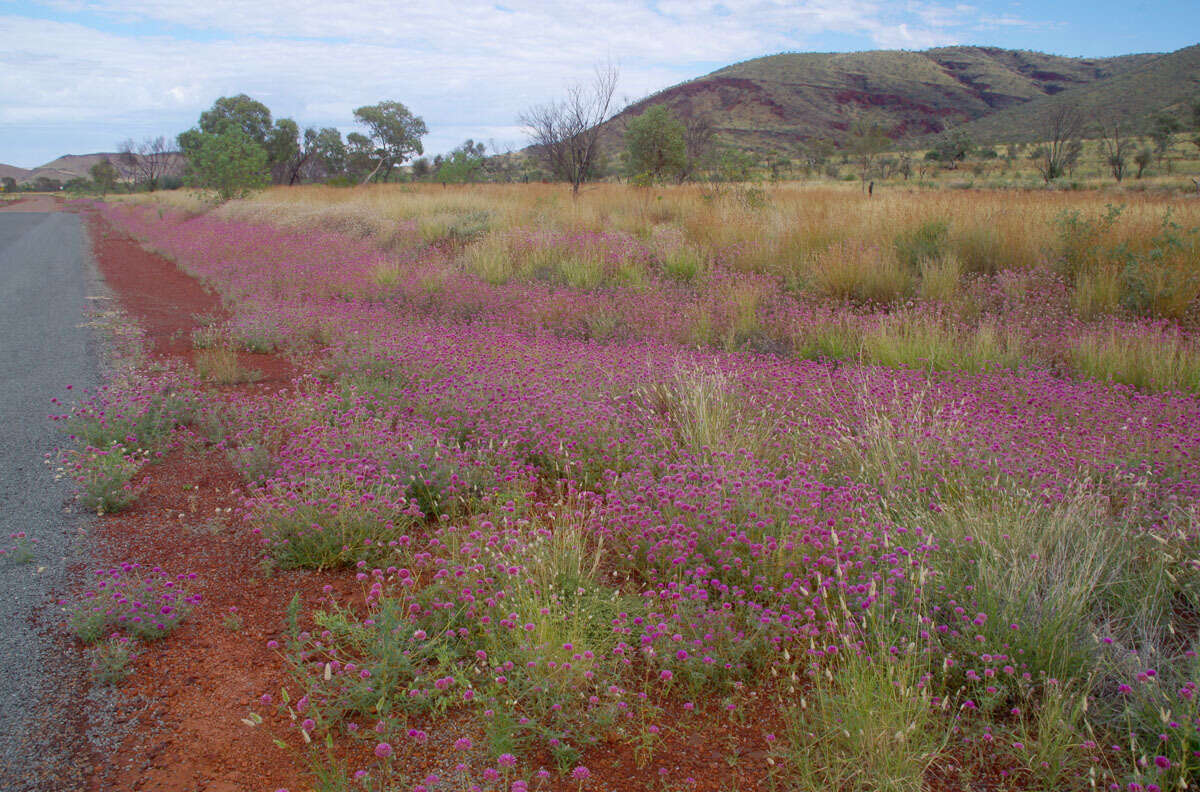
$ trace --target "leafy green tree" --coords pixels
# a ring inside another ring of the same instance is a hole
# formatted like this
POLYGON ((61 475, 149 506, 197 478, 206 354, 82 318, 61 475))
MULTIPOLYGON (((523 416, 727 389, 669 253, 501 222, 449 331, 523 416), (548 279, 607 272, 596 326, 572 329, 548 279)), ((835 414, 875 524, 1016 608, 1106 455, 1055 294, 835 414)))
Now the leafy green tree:
MULTIPOLYGON (((436 179, 443 184, 452 183, 460 184, 473 182, 479 180, 483 172, 486 161, 486 146, 481 142, 477 143, 469 138, 440 162, 436 174, 436 179)), ((417 176, 414 162, 414 176, 417 176)))
POLYGON ((370 142, 374 145, 374 158, 378 160, 376 166, 363 180, 364 184, 382 170, 382 179, 387 182, 394 167, 404 163, 411 155, 424 153, 421 139, 428 131, 423 119, 412 114, 402 103, 394 101, 384 101, 377 104, 354 109, 355 120, 367 128, 370 142))
POLYGON ((212 134, 221 134, 230 125, 238 126, 252 141, 264 146, 272 130, 271 112, 264 104, 244 94, 230 97, 222 97, 216 100, 211 108, 201 114, 198 125, 201 132, 212 134))
POLYGON ((1134 156, 1134 162, 1137 167, 1135 178, 1141 179, 1147 167, 1153 162, 1154 156, 1154 151, 1148 146, 1138 150, 1134 156))
POLYGON ((90 177, 96 188, 102 195, 115 190, 118 178, 118 173, 112 162, 107 159, 103 159, 92 166, 89 170, 90 177))
POLYGON ((847 152, 858 166, 863 190, 867 190, 867 183, 871 176, 877 157, 891 145, 891 141, 880 124, 858 118, 851 124, 847 141, 847 152))
POLYGON ((198 187, 214 191, 221 202, 242 196, 267 184, 267 153, 264 147, 251 138, 241 127, 229 125, 220 133, 199 133, 195 139, 196 146, 189 155, 192 182, 198 187))
POLYGON ((821 138, 805 140, 797 144, 796 152, 803 172, 807 176, 815 172, 819 173, 821 169, 828 161, 835 149, 834 144, 830 140, 821 138))
POLYGON ((792 169, 793 165, 792 159, 785 155, 775 152, 767 154, 766 165, 771 180, 777 182, 783 179, 786 173, 792 169))
POLYGON ((318 130, 308 129, 305 134, 306 146, 312 153, 313 160, 319 163, 321 169, 326 176, 343 174, 346 170, 347 152, 346 146, 338 129, 333 127, 326 127, 318 130))
POLYGON ((300 137, 298 125, 291 119, 284 118, 276 121, 265 147, 273 181, 277 184, 293 185, 305 179, 314 179, 340 174, 344 166, 345 148, 339 131, 335 128, 316 129, 309 126, 300 137))
POLYGON ((1154 144, 1156 152, 1159 158, 1167 163, 1168 172, 1172 171, 1170 153, 1174 134, 1182 130, 1182 124, 1175 116, 1165 113, 1160 113, 1153 120, 1150 133, 1150 137, 1154 144))
POLYGON ((748 152, 733 148, 726 148, 721 152, 718 162, 716 174, 722 181, 733 182, 742 182, 748 180, 756 163, 755 157, 748 152))
POLYGON ((1200 150, 1200 99, 1194 101, 1191 107, 1193 128, 1197 133, 1192 140, 1193 144, 1200 150))
POLYGON ((625 135, 626 151, 630 176, 657 182, 667 178, 677 178, 685 171, 687 164, 687 155, 684 124, 664 105, 655 105, 629 121, 625 135))
POLYGON ((1197 98, 1188 105, 1187 123, 1196 134, 1191 139, 1191 143, 1200 149, 1200 98, 1197 98))
POLYGON ((958 164, 969 156, 974 147, 974 143, 966 132, 962 130, 952 130, 941 133, 936 140, 929 154, 928 158, 941 163, 952 170, 957 169, 958 164))
POLYGON ((371 173, 375 166, 375 148, 370 138, 358 132, 350 132, 346 138, 346 155, 345 174, 361 182, 366 183, 364 177, 371 173))
POLYGON ((412 172, 414 179, 421 180, 428 178, 431 172, 431 168, 430 161, 424 157, 420 157, 413 161, 412 166, 412 172))
POLYGON ((178 142, 185 156, 190 160, 192 153, 201 143, 200 135, 219 135, 232 128, 239 129, 266 152, 268 169, 273 181, 280 184, 293 183, 299 178, 300 170, 309 157, 305 156, 298 124, 290 118, 282 118, 273 122, 271 112, 266 105, 244 94, 217 99, 211 108, 201 113, 197 127, 179 136, 178 142))
POLYGON ((299 178, 300 171, 309 156, 302 146, 298 124, 291 118, 283 118, 275 121, 262 144, 267 154, 268 164, 274 184, 294 184, 299 178))
POLYGON ((18 188, 15 178, 8 176, 0 178, 0 185, 2 185, 2 191, 8 193, 17 192, 18 188))

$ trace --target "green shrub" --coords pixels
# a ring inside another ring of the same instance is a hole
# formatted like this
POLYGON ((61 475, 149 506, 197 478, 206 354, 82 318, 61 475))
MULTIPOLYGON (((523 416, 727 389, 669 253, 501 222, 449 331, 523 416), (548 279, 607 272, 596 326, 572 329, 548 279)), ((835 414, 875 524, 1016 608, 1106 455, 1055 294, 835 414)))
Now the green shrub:
POLYGON ((894 246, 898 260, 911 271, 916 271, 922 261, 941 259, 946 253, 946 245, 949 229, 949 222, 942 220, 931 220, 896 236, 894 246))

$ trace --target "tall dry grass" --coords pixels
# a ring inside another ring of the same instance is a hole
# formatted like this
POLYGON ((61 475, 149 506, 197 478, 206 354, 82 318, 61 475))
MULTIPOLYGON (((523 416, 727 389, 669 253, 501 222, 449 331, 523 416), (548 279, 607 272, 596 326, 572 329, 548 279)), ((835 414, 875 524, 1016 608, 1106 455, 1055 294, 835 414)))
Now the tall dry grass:
MULTIPOLYGON (((934 190, 890 186, 868 197, 853 185, 782 183, 758 185, 684 185, 652 189, 605 183, 586 187, 576 200, 558 184, 440 186, 423 184, 378 185, 354 189, 314 186, 273 189, 214 208, 196 194, 181 191, 126 198, 153 202, 161 211, 210 212, 218 218, 304 231, 327 230, 370 241, 386 250, 438 245, 447 267, 463 269, 489 283, 536 282, 578 290, 646 288, 651 276, 728 298, 728 316, 719 320, 699 305, 685 334, 690 343, 732 348, 762 338, 762 314, 780 289, 809 301, 895 311, 899 315, 877 326, 807 327, 768 343, 821 357, 859 357, 888 365, 904 363, 935 367, 1017 365, 1029 349, 993 314, 980 328, 982 283, 1012 284, 1011 273, 1053 272, 1068 294, 1062 311, 1086 323, 1113 317, 1166 320, 1192 327, 1200 315, 1200 203, 1159 194, 1088 191, 934 190), (913 301, 940 306, 947 327, 920 326, 928 317, 902 315, 913 301)), ((1032 363, 1070 366, 1079 374, 1155 386, 1189 385, 1200 358, 1190 344, 1168 350, 1175 373, 1140 374, 1129 352, 1098 351, 1087 340, 1032 363)), ((385 267, 373 276, 379 289, 394 288, 402 273, 385 267)), ((1008 292, 1010 302, 1026 299, 1008 292)))

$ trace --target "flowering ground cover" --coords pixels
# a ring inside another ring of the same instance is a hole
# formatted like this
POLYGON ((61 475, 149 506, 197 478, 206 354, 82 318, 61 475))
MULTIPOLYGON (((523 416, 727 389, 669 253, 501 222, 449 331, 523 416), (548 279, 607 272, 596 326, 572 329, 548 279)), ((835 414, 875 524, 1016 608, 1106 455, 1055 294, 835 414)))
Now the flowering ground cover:
MULTIPOLYGON (((196 348, 287 354, 301 372, 286 390, 205 386, 185 378, 170 385, 169 431, 211 442, 244 477, 236 522, 274 568, 335 570, 359 584, 351 597, 330 583, 318 609, 289 608, 286 629, 269 644, 291 681, 255 700, 248 721, 278 727, 321 789, 834 788, 1174 789, 1200 783, 1197 514, 1200 497, 1200 405, 1189 372, 1192 337, 1188 321, 1111 313, 1086 318, 1072 308, 1073 288, 1053 266, 999 271, 969 282, 975 314, 930 298, 897 305, 845 303, 792 290, 773 272, 748 273, 711 256, 689 264, 688 243, 615 231, 573 235, 521 227, 457 240, 417 218, 394 229, 384 244, 339 232, 103 205, 99 212, 220 294, 229 317, 206 322, 191 337, 196 348), (728 755, 728 773, 675 772, 696 734, 728 755), (1153 363, 1139 378, 1106 375, 1099 364, 1120 344, 1148 349, 1153 363), (606 775, 612 757, 628 776, 606 775)), ((87 453, 154 455, 140 427, 161 427, 165 387, 127 386, 76 410, 76 421, 106 428, 87 453)))

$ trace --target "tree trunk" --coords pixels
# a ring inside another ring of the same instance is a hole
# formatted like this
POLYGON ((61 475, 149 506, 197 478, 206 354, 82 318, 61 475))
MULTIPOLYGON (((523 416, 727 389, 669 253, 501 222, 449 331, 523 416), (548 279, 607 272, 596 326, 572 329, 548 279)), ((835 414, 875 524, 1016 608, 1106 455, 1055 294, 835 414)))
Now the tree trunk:
POLYGON ((372 171, 364 179, 360 184, 360 186, 365 186, 372 179, 382 166, 386 158, 381 160, 372 171))

